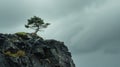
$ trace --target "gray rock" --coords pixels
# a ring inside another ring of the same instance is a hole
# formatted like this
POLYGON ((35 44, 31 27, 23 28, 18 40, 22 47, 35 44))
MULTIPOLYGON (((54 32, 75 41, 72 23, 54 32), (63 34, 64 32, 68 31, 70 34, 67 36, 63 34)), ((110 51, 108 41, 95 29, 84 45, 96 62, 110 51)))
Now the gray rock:
POLYGON ((75 67, 75 65, 71 57, 71 53, 68 50, 67 46, 65 46, 63 42, 58 41, 54 40, 45 40, 42 38, 36 35, 33 35, 29 33, 23 34, 25 35, 19 34, 20 35, 16 34, 2 34, 1 32, 0 37, 0 67, 75 67))

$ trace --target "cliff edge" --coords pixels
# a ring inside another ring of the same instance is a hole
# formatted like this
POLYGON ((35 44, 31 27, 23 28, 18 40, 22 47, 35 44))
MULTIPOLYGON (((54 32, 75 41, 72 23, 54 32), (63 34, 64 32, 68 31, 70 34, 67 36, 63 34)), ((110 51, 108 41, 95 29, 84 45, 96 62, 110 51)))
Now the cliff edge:
POLYGON ((10 34, 2 34, 1 32, 0 37, 0 67, 75 67, 75 65, 71 57, 71 53, 69 52, 67 47, 65 46, 63 42, 58 41, 54 40, 45 40, 37 35, 30 33, 18 32, 20 33, 10 34))

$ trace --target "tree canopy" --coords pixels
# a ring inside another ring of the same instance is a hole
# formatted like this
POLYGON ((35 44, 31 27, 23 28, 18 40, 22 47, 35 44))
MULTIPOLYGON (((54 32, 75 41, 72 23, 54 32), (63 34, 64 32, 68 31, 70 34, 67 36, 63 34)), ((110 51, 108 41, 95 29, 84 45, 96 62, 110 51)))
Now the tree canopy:
POLYGON ((29 19, 28 18, 28 22, 25 26, 26 28, 30 28, 35 30, 34 34, 35 33, 36 35, 38 31, 41 31, 41 29, 46 28, 47 28, 48 25, 50 25, 50 23, 46 23, 43 21, 44 20, 36 16, 34 16, 32 17, 29 19))

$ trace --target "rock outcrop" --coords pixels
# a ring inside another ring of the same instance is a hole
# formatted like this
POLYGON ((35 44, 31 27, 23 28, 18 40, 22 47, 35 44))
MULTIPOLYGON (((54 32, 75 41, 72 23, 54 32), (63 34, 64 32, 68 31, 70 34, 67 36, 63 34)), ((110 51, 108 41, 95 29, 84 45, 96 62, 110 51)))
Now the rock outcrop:
POLYGON ((0 34, 0 67, 75 67, 75 63, 74 65, 72 58, 71 60, 71 54, 72 53, 68 52, 68 48, 64 45, 64 43, 59 41, 53 40, 45 40, 42 38, 34 34, 29 33, 19 32, 20 33, 10 34, 0 34))

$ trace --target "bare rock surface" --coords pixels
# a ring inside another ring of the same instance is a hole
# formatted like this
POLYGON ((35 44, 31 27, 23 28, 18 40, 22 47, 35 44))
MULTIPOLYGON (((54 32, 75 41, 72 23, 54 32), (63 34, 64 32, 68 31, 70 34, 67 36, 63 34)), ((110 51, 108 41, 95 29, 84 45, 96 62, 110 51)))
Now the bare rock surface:
POLYGON ((71 53, 69 52, 67 47, 63 44, 65 43, 55 40, 45 40, 41 37, 40 37, 37 35, 29 33, 27 33, 21 32, 23 33, 7 34, 2 34, 1 32, 0 37, 0 67, 75 67, 75 65, 71 57, 71 53))

